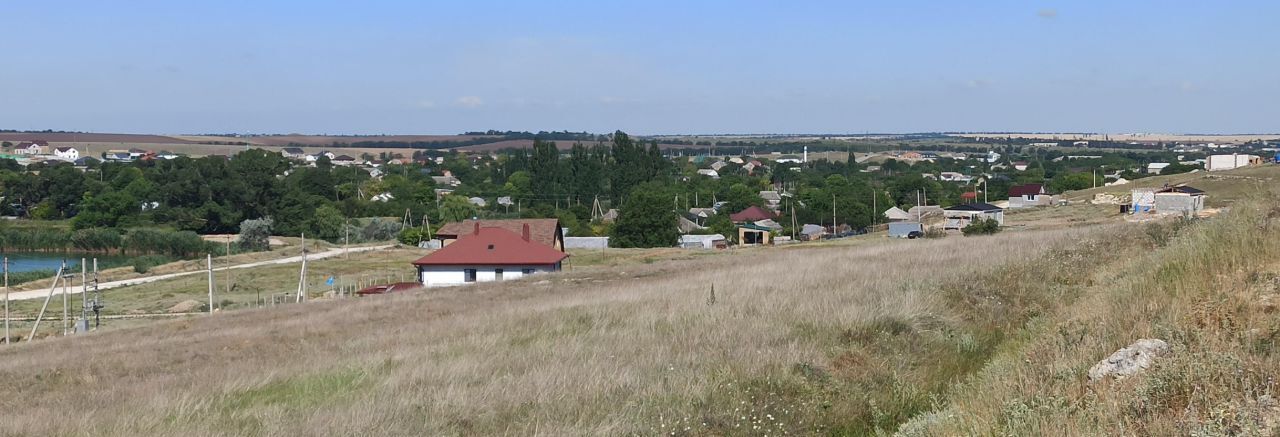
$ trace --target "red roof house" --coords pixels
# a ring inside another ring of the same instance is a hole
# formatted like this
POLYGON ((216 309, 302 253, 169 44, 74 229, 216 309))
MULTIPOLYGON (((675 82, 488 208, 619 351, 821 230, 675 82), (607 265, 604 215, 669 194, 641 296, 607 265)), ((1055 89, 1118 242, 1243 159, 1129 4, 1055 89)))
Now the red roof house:
POLYGON ((454 242, 413 262, 419 272, 419 281, 428 287, 454 285, 476 282, 499 281, 518 278, 526 275, 560 270, 561 263, 568 255, 547 245, 532 241, 531 230, 528 224, 523 225, 521 235, 500 227, 482 227, 480 223, 473 223, 472 233, 462 235, 454 242))
POLYGON ((775 213, 759 206, 751 206, 737 213, 730 214, 731 221, 736 222, 751 222, 768 219, 772 219, 778 217, 775 213))
POLYGON ((461 236, 473 232, 476 223, 485 228, 493 227, 505 229, 519 235, 527 225, 531 241, 546 245, 560 251, 564 251, 563 232, 559 220, 554 218, 544 219, 478 220, 465 220, 461 222, 454 222, 446 224, 437 231, 435 237, 441 241, 443 245, 447 246, 451 244, 461 236))

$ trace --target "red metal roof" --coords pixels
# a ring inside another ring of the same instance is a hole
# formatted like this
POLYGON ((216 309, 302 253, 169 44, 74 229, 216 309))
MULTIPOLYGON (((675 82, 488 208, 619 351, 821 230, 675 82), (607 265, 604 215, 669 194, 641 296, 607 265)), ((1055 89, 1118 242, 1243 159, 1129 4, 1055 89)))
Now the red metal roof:
POLYGON ((737 213, 731 214, 730 217, 731 221, 736 222, 755 221, 775 218, 776 214, 758 206, 751 206, 737 213))
POLYGON ((1019 197, 1029 195, 1038 195, 1043 194, 1043 186, 1040 184, 1027 184, 1023 185, 1015 186, 1009 189, 1009 197, 1019 197))
MULTIPOLYGON (((559 220, 554 218, 547 219, 522 219, 500 220, 479 220, 482 227, 496 227, 505 229, 516 234, 521 234, 523 226, 527 224, 530 228, 532 241, 546 245, 553 248, 557 247, 558 236, 561 232, 559 220)), ((475 220, 447 223, 436 232, 436 236, 443 238, 454 238, 474 232, 475 220)))
POLYGON ((976 199, 978 193, 974 192, 965 192, 961 194, 961 198, 964 199, 976 199))
POLYGON ((413 262, 414 265, 549 265, 558 263, 569 255, 540 243, 534 242, 508 230, 497 227, 481 227, 477 224, 472 233, 460 235, 458 240, 413 262))

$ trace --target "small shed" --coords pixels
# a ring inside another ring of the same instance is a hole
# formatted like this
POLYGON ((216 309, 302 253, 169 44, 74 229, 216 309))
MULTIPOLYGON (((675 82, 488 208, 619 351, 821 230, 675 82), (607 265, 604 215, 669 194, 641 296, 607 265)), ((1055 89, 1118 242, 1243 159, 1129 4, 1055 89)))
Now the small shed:
POLYGON ((772 229, 764 227, 749 223, 738 226, 738 243, 744 245, 766 245, 771 244, 772 229))
POLYGON ((1161 188, 1155 191, 1154 198, 1154 211, 1159 214, 1171 214, 1192 215, 1197 214, 1204 209, 1205 191, 1184 185, 1161 188))
POLYGON ((680 236, 679 247, 689 249, 722 249, 727 248, 727 238, 720 234, 700 235, 690 234, 680 236))
POLYGON ((805 224, 800 231, 798 238, 803 241, 813 241, 820 240, 825 233, 826 235, 826 229, 824 226, 813 224, 805 224))

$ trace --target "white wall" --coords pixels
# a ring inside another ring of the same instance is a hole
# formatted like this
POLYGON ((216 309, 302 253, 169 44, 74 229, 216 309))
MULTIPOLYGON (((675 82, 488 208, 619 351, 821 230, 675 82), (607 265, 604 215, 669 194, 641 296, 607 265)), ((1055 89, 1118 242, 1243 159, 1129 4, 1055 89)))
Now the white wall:
POLYGON ((531 265, 504 265, 502 266, 419 266, 420 275, 419 281, 429 287, 467 284, 465 277, 465 269, 476 269, 476 282, 490 282, 496 280, 496 269, 503 269, 503 280, 519 279, 525 275, 521 272, 525 269, 533 269, 535 274, 556 271, 556 266, 546 265, 537 266, 531 265))

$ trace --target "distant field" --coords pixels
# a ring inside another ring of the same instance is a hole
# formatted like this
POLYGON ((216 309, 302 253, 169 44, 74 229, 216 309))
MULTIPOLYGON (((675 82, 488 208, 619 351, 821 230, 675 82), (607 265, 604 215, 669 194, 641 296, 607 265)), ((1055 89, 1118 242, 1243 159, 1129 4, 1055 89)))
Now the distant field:
POLYGON ((480 138, 488 138, 484 136, 448 135, 397 135, 375 136, 337 136, 315 135, 281 135, 279 136, 240 137, 208 136, 181 136, 175 137, 192 142, 248 142, 254 144, 268 146, 285 146, 291 144, 299 144, 310 145, 319 147, 328 146, 336 142, 341 143, 348 143, 372 141, 398 142, 465 141, 480 138))
POLYGON ((1191 142, 1242 143, 1257 140, 1280 140, 1280 134, 1213 135, 1161 134, 1085 134, 1063 133, 1054 134, 1050 133, 1015 133, 1011 134, 979 133, 971 134, 955 134, 956 137, 979 138, 1018 138, 1072 141, 1079 140, 1096 140, 1100 141, 1106 138, 1112 141, 1129 142, 1155 141, 1172 142, 1191 142))
POLYGON ((16 143, 23 141, 46 141, 52 143, 87 143, 152 144, 181 144, 192 143, 192 141, 176 137, 157 135, 133 134, 85 133, 0 133, 0 141, 8 141, 16 143))
MULTIPOLYGON (((457 150, 475 152, 489 152, 507 149, 511 149, 532 148, 533 140, 506 140, 493 143, 460 147, 454 148, 457 150)), ((704 148, 709 146, 694 146, 677 144, 659 143, 660 149, 673 149, 702 147, 704 148)), ((565 150, 570 149, 576 141, 559 140, 555 142, 558 149, 565 150)), ((585 145, 590 146, 597 143, 594 141, 580 141, 585 145)))

